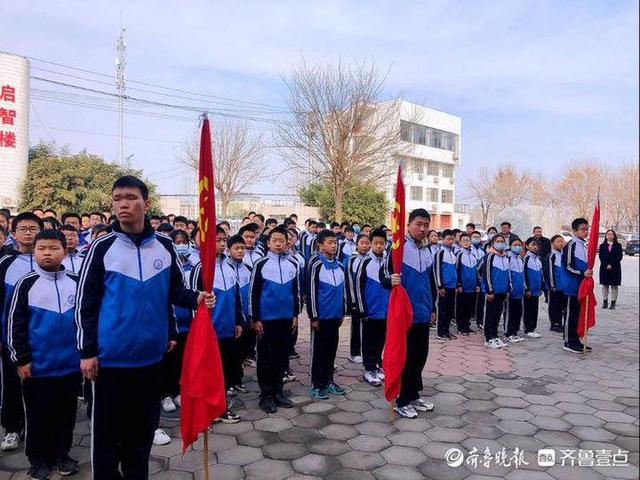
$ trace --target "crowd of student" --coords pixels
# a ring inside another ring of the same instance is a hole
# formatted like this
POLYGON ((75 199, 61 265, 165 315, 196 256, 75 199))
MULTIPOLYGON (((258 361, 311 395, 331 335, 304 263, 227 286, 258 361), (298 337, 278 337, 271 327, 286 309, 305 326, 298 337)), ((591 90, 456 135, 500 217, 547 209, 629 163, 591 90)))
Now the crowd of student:
POLYGON ((511 233, 509 222, 489 228, 487 240, 469 223, 465 230, 429 231, 430 214, 422 208, 409 213, 402 271, 394 272, 391 260, 391 232, 387 227, 333 222, 328 225, 308 218, 301 226, 295 214, 280 222, 253 212, 243 219, 238 232, 231 232, 230 222, 222 221, 216 227, 216 265, 213 292, 202 292, 198 223, 181 216, 145 216, 149 207, 147 186, 136 177, 119 178, 112 188, 113 215, 64 213, 59 222, 55 211, 38 209, 11 217, 8 211, 0 211, 0 302, 2 309, 2 450, 16 450, 24 433, 31 478, 45 479, 54 467, 62 476, 77 472, 77 462, 69 457, 78 396, 84 397, 92 424, 92 466, 95 479, 147 478, 151 443, 168 443, 170 439, 158 426, 160 409, 169 412, 180 408, 180 377, 182 357, 192 316, 197 304, 204 301, 210 308, 222 360, 229 409, 217 421, 233 424, 242 420, 233 410, 233 397, 248 392, 243 382, 243 367, 256 367, 260 393, 259 407, 268 413, 294 406, 283 390, 284 383, 296 380, 289 363, 300 357, 296 349, 299 316, 305 307, 310 323, 310 396, 318 402, 346 392, 335 380, 335 361, 343 318, 350 317, 350 361, 363 364, 364 381, 380 387, 386 378, 382 366, 389 289, 401 283, 407 291, 413 310, 400 393, 393 407, 400 416, 416 419, 418 411, 433 411, 434 404, 421 396, 423 371, 428 353, 430 324, 436 324, 438 341, 456 340, 450 326, 455 322, 457 335, 471 335, 483 329, 486 347, 496 349, 524 341, 520 329, 527 338, 537 339, 539 298, 543 293, 549 302, 550 330, 563 333, 565 351, 581 353, 584 348, 577 335, 577 289, 581 278, 593 274, 586 267, 587 220, 579 218, 572 222, 574 236, 567 244, 559 234, 547 240, 538 226, 526 242, 511 233), (503 336, 498 334, 504 311, 503 336))

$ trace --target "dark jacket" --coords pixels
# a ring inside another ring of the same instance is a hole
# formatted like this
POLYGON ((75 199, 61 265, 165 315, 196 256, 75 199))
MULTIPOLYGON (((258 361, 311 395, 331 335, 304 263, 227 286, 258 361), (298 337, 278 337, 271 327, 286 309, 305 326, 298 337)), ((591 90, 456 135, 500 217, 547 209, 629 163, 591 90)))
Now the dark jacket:
POLYGON ((549 239, 543 236, 539 238, 531 237, 526 241, 528 242, 533 239, 537 240, 538 246, 538 250, 537 254, 542 262, 546 259, 551 252, 551 243, 549 239))
POLYGON ((601 285, 618 286, 621 284, 621 263, 623 256, 622 247, 620 243, 614 243, 611 252, 609 251, 607 242, 605 240, 599 247, 599 257, 600 261, 599 280, 601 285), (611 265, 612 269, 607 269, 607 265, 611 265))

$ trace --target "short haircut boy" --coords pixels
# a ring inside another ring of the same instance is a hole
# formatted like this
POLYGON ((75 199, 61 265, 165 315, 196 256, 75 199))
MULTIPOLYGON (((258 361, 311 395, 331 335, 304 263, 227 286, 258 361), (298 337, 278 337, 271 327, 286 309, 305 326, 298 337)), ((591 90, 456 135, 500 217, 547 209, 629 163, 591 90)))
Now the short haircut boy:
POLYGON ((149 196, 149 191, 147 185, 143 181, 136 177, 132 175, 126 175, 121 177, 115 181, 112 187, 112 193, 115 189, 122 188, 135 188, 139 190, 144 201, 148 200, 149 196))

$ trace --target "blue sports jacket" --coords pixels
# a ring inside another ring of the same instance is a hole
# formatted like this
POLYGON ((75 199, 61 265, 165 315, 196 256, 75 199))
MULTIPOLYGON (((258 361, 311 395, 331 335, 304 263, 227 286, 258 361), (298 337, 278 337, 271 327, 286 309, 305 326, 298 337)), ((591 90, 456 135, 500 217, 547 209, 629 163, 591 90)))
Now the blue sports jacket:
POLYGON ((138 235, 124 234, 117 221, 113 224, 111 232, 93 241, 81 268, 77 291, 75 317, 77 329, 77 344, 83 359, 97 356, 102 367, 132 368, 150 365, 161 361, 169 339, 174 338, 177 333, 172 305, 194 310, 197 305, 198 293, 187 288, 177 253, 170 238, 154 231, 146 219, 144 231, 138 235))
POLYGON ((369 253, 359 265, 356 278, 357 303, 359 312, 369 319, 386 319, 390 293, 380 282, 380 270, 384 268, 385 260, 384 256, 378 257, 370 251, 369 253))
POLYGON ((55 272, 44 271, 36 265, 34 271, 22 277, 15 286, 8 310, 8 344, 11 360, 18 365, 32 364, 32 373, 33 377, 61 376, 79 372, 80 356, 76 348, 74 317, 76 290, 78 277, 65 269, 55 272))
POLYGON ((584 277, 584 273, 587 269, 587 254, 585 245, 585 241, 575 236, 564 246, 561 259, 562 267, 562 285, 564 293, 570 296, 577 296, 580 283, 584 277))
POLYGON ((354 241, 345 239, 339 243, 337 256, 339 261, 340 261, 345 269, 347 268, 347 264, 350 257, 356 250, 356 245, 354 241))
POLYGON ((62 264, 66 270, 76 274, 78 274, 84 258, 78 251, 74 251, 76 252, 67 253, 62 262, 62 264))
POLYGON ((346 288, 344 271, 341 263, 335 257, 331 260, 327 259, 323 254, 319 253, 312 258, 309 267, 309 297, 307 303, 307 309, 310 321, 334 319, 342 319, 346 310, 346 288))
MULTIPOLYGON (((193 317, 193 310, 184 308, 178 306, 174 306, 177 328, 178 333, 185 333, 189 330, 193 317)), ((186 285, 191 285, 191 277, 194 267, 190 262, 182 263, 184 281, 186 285)))
POLYGON ((456 263, 457 261, 456 255, 453 248, 443 245, 441 247, 434 257, 435 261, 434 271, 437 289, 447 288, 450 289, 454 289, 458 286, 457 267, 456 263))
POLYGON ((32 254, 21 254, 16 250, 10 254, 0 258, 0 318, 2 325, 2 336, 1 341, 2 345, 7 345, 6 341, 8 332, 7 327, 7 316, 8 304, 16 284, 21 277, 34 270, 36 264, 32 254))
POLYGON ((509 271, 511 287, 510 296, 511 299, 523 299, 525 291, 524 274, 524 260, 518 255, 512 253, 509 257, 509 271))
POLYGON ((251 268, 242 261, 239 262, 229 258, 229 263, 235 271, 237 284, 238 284, 244 324, 248 324, 249 293, 249 289, 251 273, 251 268))
POLYGON ((286 254, 278 254, 269 251, 265 256, 259 259, 254 265, 250 281, 249 316, 254 322, 262 321, 292 319, 300 314, 300 302, 298 278, 298 264, 286 254))
POLYGON ((537 255, 528 251, 524 258, 524 273, 525 293, 529 292, 534 296, 539 296, 542 291, 544 285, 543 268, 542 263, 537 255))
POLYGON ((481 273, 482 291, 486 294, 502 294, 510 291, 510 281, 509 264, 510 260, 507 255, 498 255, 493 252, 489 252, 484 258, 481 268, 481 273))
POLYGON ((478 267, 479 260, 470 247, 470 249, 461 248, 457 254, 457 262, 458 286, 462 288, 463 292, 470 293, 475 292, 475 288, 479 286, 478 267))
POLYGON ((363 259, 366 258, 366 255, 359 255, 356 250, 349 258, 345 270, 345 277, 347 293, 347 307, 350 312, 358 309, 356 294, 356 277, 359 266, 363 259))
POLYGON ((563 291, 562 278, 563 278, 562 271, 562 251, 558 250, 552 249, 546 261, 545 278, 546 283, 550 289, 554 289, 561 292, 563 291))

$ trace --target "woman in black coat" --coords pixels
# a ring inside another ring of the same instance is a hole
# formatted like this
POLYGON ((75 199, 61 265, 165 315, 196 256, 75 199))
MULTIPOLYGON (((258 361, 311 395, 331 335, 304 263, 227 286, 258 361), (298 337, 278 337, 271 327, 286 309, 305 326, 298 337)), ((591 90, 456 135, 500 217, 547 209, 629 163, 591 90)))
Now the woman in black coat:
POLYGON ((611 288, 611 300, 610 309, 615 309, 618 293, 618 287, 621 283, 621 263, 623 256, 622 246, 618 241, 616 233, 612 230, 608 230, 605 235, 605 239, 599 247, 599 258, 600 262, 599 279, 602 286, 603 298, 603 309, 608 307, 609 291, 611 288))

